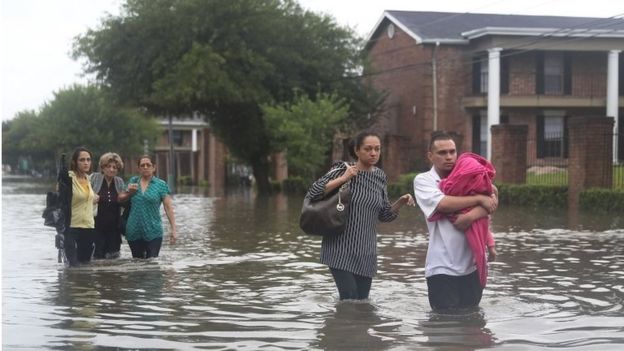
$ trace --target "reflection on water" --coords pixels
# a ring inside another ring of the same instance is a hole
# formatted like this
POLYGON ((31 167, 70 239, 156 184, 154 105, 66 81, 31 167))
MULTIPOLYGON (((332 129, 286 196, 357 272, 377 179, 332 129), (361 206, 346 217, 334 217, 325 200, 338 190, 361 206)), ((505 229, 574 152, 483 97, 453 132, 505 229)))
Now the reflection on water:
POLYGON ((7 349, 42 350, 86 349, 243 350, 273 349, 278 350, 470 350, 489 348, 530 349, 621 349, 624 344, 623 310, 624 288, 624 226, 618 217, 500 208, 493 222, 500 260, 491 265, 491 277, 479 311, 454 315, 433 314, 429 309, 423 268, 427 242, 425 223, 416 208, 404 209, 398 221, 379 226, 379 275, 374 281, 369 303, 339 303, 330 273, 318 261, 321 240, 302 234, 296 225, 302 198, 279 196, 258 199, 249 192, 223 198, 208 197, 198 192, 175 196, 175 205, 181 238, 175 247, 164 243, 160 259, 134 262, 125 243, 119 261, 96 261, 89 266, 68 270, 56 263, 53 229, 42 227, 41 213, 46 199, 40 186, 35 193, 5 182, 2 201, 3 348, 7 349))

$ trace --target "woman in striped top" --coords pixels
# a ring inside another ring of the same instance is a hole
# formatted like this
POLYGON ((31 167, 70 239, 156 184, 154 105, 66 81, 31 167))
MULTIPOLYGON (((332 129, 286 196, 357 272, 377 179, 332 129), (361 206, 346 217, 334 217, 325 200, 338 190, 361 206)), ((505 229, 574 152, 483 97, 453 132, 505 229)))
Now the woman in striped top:
POLYGON ((376 133, 362 132, 355 137, 349 151, 357 161, 354 165, 348 165, 343 162, 336 162, 328 173, 312 184, 306 196, 312 199, 319 199, 350 180, 351 199, 348 217, 344 233, 334 237, 325 236, 322 241, 321 262, 329 266, 338 290, 341 300, 350 299, 362 300, 368 298, 373 276, 377 273, 377 243, 376 226, 378 221, 389 222, 397 218, 399 209, 405 205, 414 206, 414 199, 408 192, 391 205, 387 193, 387 178, 382 169, 376 167, 381 153, 381 139, 376 133))

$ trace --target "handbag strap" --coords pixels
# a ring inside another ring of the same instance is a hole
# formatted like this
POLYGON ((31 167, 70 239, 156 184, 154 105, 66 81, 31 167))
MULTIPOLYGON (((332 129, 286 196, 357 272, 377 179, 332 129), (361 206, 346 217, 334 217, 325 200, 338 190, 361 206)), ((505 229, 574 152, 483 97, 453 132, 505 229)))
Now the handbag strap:
MULTIPOLYGON (((342 203, 341 194, 346 188, 350 183, 350 180, 348 180, 348 181, 344 183, 339 187, 338 192, 338 203, 336 207, 336 209, 340 212, 342 212, 345 208, 344 204, 342 203)), ((346 162, 343 163, 348 167, 350 165, 346 162)))

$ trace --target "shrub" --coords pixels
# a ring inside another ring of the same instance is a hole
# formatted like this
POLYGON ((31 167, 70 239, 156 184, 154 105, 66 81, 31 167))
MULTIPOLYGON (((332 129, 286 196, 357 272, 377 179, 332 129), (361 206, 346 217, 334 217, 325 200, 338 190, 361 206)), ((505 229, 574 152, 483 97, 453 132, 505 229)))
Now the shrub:
POLYGON ((282 191, 282 186, 281 182, 273 180, 270 180, 270 185, 271 193, 278 193, 282 191))
POLYGON ((611 189, 597 188, 592 188, 584 191, 579 195, 579 204, 582 209, 588 209, 609 212, 620 212, 624 211, 624 190, 620 189, 615 190, 611 189))
POLYGON ((507 204, 523 206, 540 207, 567 207, 567 186, 543 185, 528 185, 524 184, 520 185, 512 184, 497 184, 499 192, 499 200, 501 204, 507 204))
POLYGON ((388 193, 391 198, 400 196, 407 193, 414 195, 413 182, 415 176, 419 173, 408 173, 400 176, 396 182, 392 182, 388 184, 388 193))
POLYGON ((177 178, 177 184, 185 186, 186 185, 193 185, 192 178, 189 176, 181 176, 177 178))

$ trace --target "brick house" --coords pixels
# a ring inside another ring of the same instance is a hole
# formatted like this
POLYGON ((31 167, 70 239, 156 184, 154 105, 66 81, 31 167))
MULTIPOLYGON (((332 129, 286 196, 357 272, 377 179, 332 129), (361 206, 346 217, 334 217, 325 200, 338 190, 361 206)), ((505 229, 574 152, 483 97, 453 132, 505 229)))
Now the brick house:
MULTIPOLYGON (((227 169, 227 148, 212 133, 209 126, 202 117, 198 116, 172 118, 172 134, 176 180, 187 178, 192 184, 208 183, 209 193, 218 196, 224 193, 227 169)), ((146 145, 146 147, 153 150, 156 166, 156 174, 160 179, 168 180, 168 168, 170 164, 169 123, 168 118, 162 118, 157 121, 162 129, 155 146, 146 145)), ((130 159, 127 169, 132 174, 138 174, 139 170, 135 159, 130 159)))
MULTIPOLYGON (((555 158, 563 161, 567 158, 566 125, 568 118, 576 116, 610 116, 616 119, 614 134, 623 123, 624 89, 624 18, 595 18, 398 11, 386 11, 371 32, 366 42, 366 51, 370 64, 364 74, 374 86, 388 93, 384 109, 375 127, 384 137, 383 167, 391 180, 406 172, 425 169, 428 138, 431 131, 441 129, 457 133, 458 149, 491 156, 490 126, 498 124, 520 124, 528 126, 527 158, 555 158)), ((615 135, 614 161, 624 159, 624 137, 615 135)))

